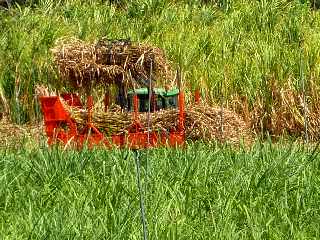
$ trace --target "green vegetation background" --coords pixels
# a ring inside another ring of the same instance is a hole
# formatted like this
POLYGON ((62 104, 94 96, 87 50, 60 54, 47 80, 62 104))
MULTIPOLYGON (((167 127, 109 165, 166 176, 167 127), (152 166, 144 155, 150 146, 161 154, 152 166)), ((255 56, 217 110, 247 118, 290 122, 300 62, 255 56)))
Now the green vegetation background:
POLYGON ((163 48, 174 65, 181 64, 187 86, 191 88, 200 86, 203 92, 213 100, 218 101, 223 97, 226 102, 236 95, 247 96, 252 107, 258 95, 266 99, 270 98, 270 89, 268 89, 268 80, 277 80, 280 85, 290 80, 297 91, 301 90, 301 79, 306 79, 306 90, 310 88, 310 81, 315 86, 319 86, 320 26, 319 13, 310 6, 317 2, 278 0, 247 1, 243 0, 225 1, 186 1, 145 0, 125 1, 98 1, 65 0, 63 1, 41 0, 35 2, 13 7, 8 11, 0 9, 0 97, 1 107, 9 109, 12 120, 19 122, 38 119, 40 114, 37 100, 34 95, 34 85, 41 83, 54 85, 57 76, 49 49, 53 46, 56 39, 63 36, 76 37, 88 41, 93 41, 104 36, 111 38, 129 38, 134 41, 147 42, 163 48))
MULTIPOLYGON (((12 120, 20 123, 41 117, 33 87, 39 83, 54 85, 58 77, 55 71, 49 50, 57 38, 67 36, 93 41, 104 36, 111 38, 125 38, 154 44, 165 49, 169 57, 175 65, 181 64, 189 87, 199 86, 216 102, 223 96, 227 102, 235 95, 248 97, 252 106, 259 95, 267 100, 271 97, 267 81, 276 80, 282 85, 291 80, 296 91, 301 91, 301 80, 306 79, 307 90, 319 86, 320 22, 319 13, 311 7, 310 2, 275 0, 248 1, 242 0, 209 2, 191 1, 166 1, 146 0, 105 2, 101 1, 41 0, 0 12, 0 108, 7 104, 12 120)), ((320 239, 320 184, 318 148, 312 150, 298 144, 279 143, 257 143, 250 149, 236 149, 223 145, 194 143, 182 149, 156 149, 140 153, 143 183, 146 188, 146 204, 150 239, 320 239)), ((0 149, 0 239, 141 239, 139 202, 133 153, 127 150, 88 150, 78 151, 47 148, 44 142, 19 145, 16 141, 17 149, 0 149)))

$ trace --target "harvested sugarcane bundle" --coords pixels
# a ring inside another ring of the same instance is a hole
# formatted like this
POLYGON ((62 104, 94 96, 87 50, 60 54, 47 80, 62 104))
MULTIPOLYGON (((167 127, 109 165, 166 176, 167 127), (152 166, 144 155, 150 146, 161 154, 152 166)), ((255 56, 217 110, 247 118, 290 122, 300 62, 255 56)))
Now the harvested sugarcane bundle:
POLYGON ((98 60, 97 60, 100 64, 107 65, 116 65, 120 66, 125 70, 130 70, 131 74, 135 80, 148 80, 150 76, 150 72, 152 69, 152 75, 154 81, 156 77, 158 81, 166 79, 168 80, 172 80, 173 76, 170 65, 167 60, 163 51, 159 48, 146 44, 141 44, 133 43, 127 40, 123 41, 100 40, 96 46, 98 60))
MULTIPOLYGON (((187 106, 185 113, 185 124, 186 138, 192 140, 201 140, 206 141, 217 140, 222 142, 239 143, 242 141, 246 144, 249 144, 252 140, 250 129, 240 116, 231 111, 224 109, 223 116, 223 129, 221 129, 221 107, 211 107, 207 105, 201 104, 194 106, 187 106)), ((133 113, 129 112, 125 112, 120 109, 113 111, 97 111, 93 113, 92 120, 93 123, 100 131, 111 134, 117 134, 126 133, 133 121, 133 113)), ((151 114, 151 122, 150 126, 152 131, 168 131, 177 129, 178 125, 179 113, 178 109, 166 109, 151 114)), ((86 125, 88 116, 86 111, 74 107, 66 106, 72 117, 80 127, 86 125)), ((139 118, 142 125, 146 128, 147 124, 147 113, 140 113, 139 118)))
POLYGON ((88 89, 97 84, 122 84, 133 87, 147 86, 151 75, 155 87, 158 83, 158 85, 172 84, 173 80, 173 75, 171 67, 162 50, 159 48, 144 44, 133 43, 129 41, 114 41, 103 39, 95 43, 86 43, 78 39, 72 38, 60 39, 56 42, 56 46, 51 50, 61 78, 61 80, 68 82, 74 87, 79 87, 88 89))
POLYGON ((20 125, 12 123, 13 122, 5 117, 1 119, 0 120, 0 137, 1 135, 0 142, 0 150, 7 149, 18 149, 25 145, 26 144, 30 145, 28 144, 34 143, 31 141, 29 143, 29 139, 30 140, 36 140, 38 144, 43 137, 44 129, 44 127, 42 123, 32 124, 28 124, 20 125))
POLYGON ((303 92, 295 90, 291 81, 289 81, 282 86, 277 81, 273 80, 269 82, 269 87, 271 90, 272 102, 272 106, 267 107, 267 104, 261 96, 258 97, 251 113, 251 122, 252 128, 258 133, 267 132, 271 137, 276 138, 285 135, 285 134, 296 137, 305 137, 306 133, 310 141, 319 141, 320 137, 320 133, 319 129, 320 123, 320 108, 316 101, 314 101, 316 95, 313 91, 318 91, 317 87, 311 82, 310 93, 309 91, 310 96, 307 98, 307 102, 304 102, 303 92))

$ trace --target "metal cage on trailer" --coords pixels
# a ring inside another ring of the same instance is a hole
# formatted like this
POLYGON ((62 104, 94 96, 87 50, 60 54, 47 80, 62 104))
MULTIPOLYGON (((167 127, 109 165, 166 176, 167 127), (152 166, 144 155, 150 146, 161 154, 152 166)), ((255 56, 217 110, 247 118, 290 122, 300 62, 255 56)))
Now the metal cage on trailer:
MULTIPOLYGON (((93 97, 89 96, 87 100, 86 107, 88 115, 85 127, 80 129, 68 110, 64 105, 62 101, 70 107, 76 107, 80 109, 85 109, 78 95, 73 93, 64 93, 59 96, 41 96, 40 99, 41 106, 44 117, 45 130, 48 140, 49 145, 60 143, 65 145, 72 143, 81 148, 86 142, 90 148, 91 146, 102 144, 108 147, 116 146, 121 147, 127 147, 133 149, 139 149, 148 147, 167 146, 182 146, 185 142, 185 104, 184 93, 177 89, 170 91, 166 91, 163 89, 154 89, 151 94, 151 102, 150 104, 147 97, 149 93, 148 88, 142 88, 135 91, 129 91, 127 97, 128 101, 127 110, 132 112, 133 116, 133 120, 129 128, 126 129, 128 133, 114 134, 111 132, 108 134, 104 134, 96 127, 92 121, 93 111, 93 97), (176 129, 172 129, 165 131, 149 131, 148 126, 143 126, 139 119, 140 112, 147 112, 146 106, 149 104, 152 112, 156 112, 162 109, 173 108, 178 108, 178 124, 176 129)), ((199 103, 199 91, 195 91, 195 101, 199 103)), ((107 105, 104 109, 108 109, 107 105)))

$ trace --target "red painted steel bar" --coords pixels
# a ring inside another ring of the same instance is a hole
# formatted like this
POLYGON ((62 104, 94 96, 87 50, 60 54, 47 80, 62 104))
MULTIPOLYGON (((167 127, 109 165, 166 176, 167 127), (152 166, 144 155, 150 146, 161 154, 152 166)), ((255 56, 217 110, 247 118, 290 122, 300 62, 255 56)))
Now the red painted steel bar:
POLYGON ((185 110, 185 106, 184 95, 182 91, 180 91, 179 94, 179 100, 178 98, 179 104, 179 129, 177 130, 181 131, 184 131, 185 128, 184 127, 185 110))
POLYGON ((133 99, 134 115, 134 121, 138 121, 139 116, 138 113, 138 106, 139 102, 138 97, 139 96, 135 95, 134 94, 133 99))
POLYGON ((195 90, 195 96, 194 94, 195 99, 195 103, 198 104, 200 103, 201 99, 200 94, 200 90, 198 89, 195 90))

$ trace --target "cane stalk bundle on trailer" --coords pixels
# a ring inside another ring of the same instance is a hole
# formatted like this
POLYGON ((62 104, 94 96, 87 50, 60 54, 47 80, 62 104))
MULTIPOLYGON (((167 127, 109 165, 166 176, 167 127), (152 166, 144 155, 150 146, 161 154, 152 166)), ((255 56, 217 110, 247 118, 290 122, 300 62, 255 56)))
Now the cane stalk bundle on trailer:
POLYGON ((40 97, 49 144, 60 142, 65 144, 74 143, 81 147, 86 141, 91 145, 103 143, 108 146, 127 146, 131 148, 144 148, 150 146, 168 145, 172 146, 183 145, 186 139, 195 140, 217 140, 237 143, 242 139, 246 142, 250 142, 251 138, 246 123, 234 112, 224 110, 224 136, 220 132, 221 109, 201 103, 199 91, 195 93, 195 104, 185 107, 184 93, 181 89, 181 81, 180 74, 174 75, 170 64, 161 49, 144 44, 133 43, 127 40, 101 40, 93 45, 74 39, 67 40, 63 39, 52 50, 57 67, 60 74, 60 82, 75 88, 84 90, 87 95, 87 102, 86 107, 81 101, 78 94, 66 93, 54 96, 44 96, 40 97), (104 107, 96 108, 93 103, 92 90, 98 85, 103 85, 105 90, 104 107), (116 85, 116 92, 111 89, 116 85), (177 87, 173 87, 176 82, 177 87))
POLYGON ((61 39, 57 41, 56 45, 52 50, 54 57, 54 61, 58 68, 61 77, 60 80, 69 83, 73 86, 91 89, 92 85, 101 84, 105 85, 114 84, 123 84, 131 88, 136 87, 148 87, 151 65, 153 65, 152 74, 152 79, 155 83, 153 86, 168 84, 172 84, 174 75, 168 61, 165 57, 164 53, 161 49, 145 44, 134 43, 128 40, 112 40, 102 39, 96 43, 90 44, 77 39, 61 39))

